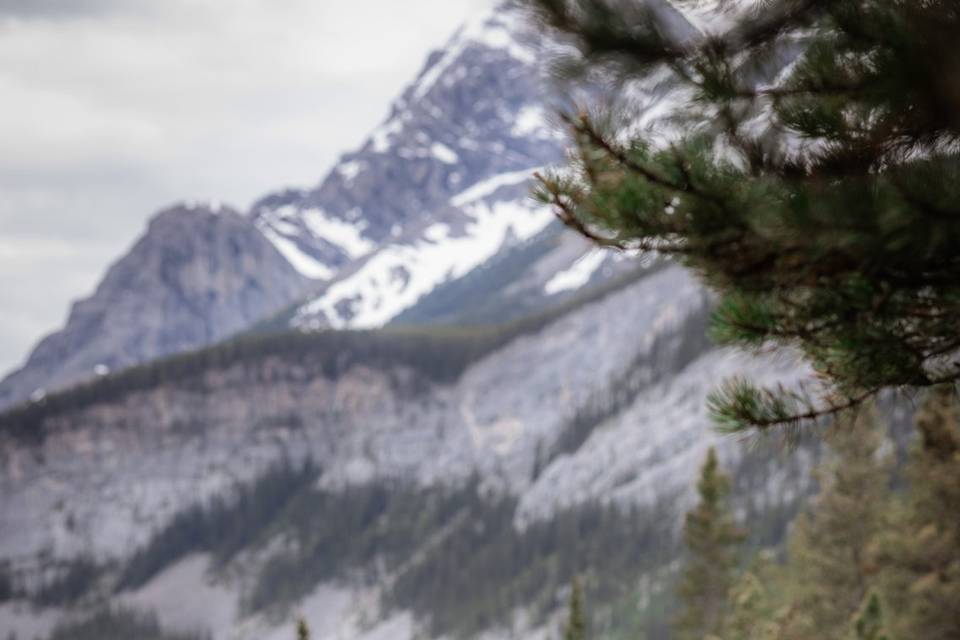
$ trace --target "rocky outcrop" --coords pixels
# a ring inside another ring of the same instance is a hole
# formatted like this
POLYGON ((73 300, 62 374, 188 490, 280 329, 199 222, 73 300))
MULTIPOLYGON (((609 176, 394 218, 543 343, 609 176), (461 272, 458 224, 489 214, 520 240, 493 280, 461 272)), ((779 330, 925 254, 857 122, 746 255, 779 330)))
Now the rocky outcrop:
POLYGON ((74 304, 64 328, 41 341, 22 368, 0 382, 0 407, 8 405, 98 375, 169 354, 194 349, 225 338, 293 302, 304 293, 307 280, 297 273, 246 217, 229 208, 204 205, 179 205, 157 214, 142 237, 124 257, 113 265, 92 296, 74 304))

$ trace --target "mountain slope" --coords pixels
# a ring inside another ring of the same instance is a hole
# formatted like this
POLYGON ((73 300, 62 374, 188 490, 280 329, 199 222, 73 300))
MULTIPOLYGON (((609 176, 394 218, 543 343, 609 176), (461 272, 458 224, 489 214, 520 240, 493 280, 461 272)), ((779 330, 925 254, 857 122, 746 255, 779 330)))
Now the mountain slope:
POLYGON ((95 369, 117 368, 208 344, 253 325, 299 301, 283 317, 283 322, 307 329, 328 326, 381 326, 442 283, 461 277, 496 254, 536 235, 552 218, 546 210, 536 208, 527 196, 531 171, 560 157, 562 142, 546 123, 547 94, 534 55, 536 39, 528 36, 517 13, 504 4, 457 32, 445 48, 431 55, 422 72, 393 105, 388 118, 357 151, 346 155, 315 189, 278 191, 258 200, 244 219, 226 210, 221 232, 244 238, 233 244, 242 255, 218 257, 217 237, 208 228, 209 207, 174 207, 181 213, 160 212, 139 245, 118 262, 91 298, 78 303, 64 330, 43 340, 22 368, 0 383, 0 408, 25 400, 28 396, 93 377, 95 369), (142 246, 165 247, 170 260, 191 260, 175 250, 180 242, 191 256, 210 255, 209 261, 194 260, 189 267, 191 279, 217 283, 201 301, 180 293, 190 287, 170 276, 165 260, 144 258, 142 246), (225 259, 240 278, 250 276, 250 292, 224 282, 221 264, 225 259), (269 251, 253 232, 261 234, 276 250, 269 251), (159 323, 179 324, 163 335, 159 323), (143 309, 147 314, 126 313, 121 309, 143 309), (273 253, 281 254, 289 266, 284 268, 273 253))
MULTIPOLYGON (((476 473, 484 495, 507 495, 517 502, 508 519, 518 531, 600 501, 653 509, 667 499, 672 506, 659 520, 677 525, 705 447, 715 443, 728 466, 764 497, 756 514, 791 513, 806 490, 804 472, 810 459, 750 458, 737 442, 711 435, 702 402, 718 376, 735 369, 763 379, 785 379, 798 370, 792 362, 751 361, 711 349, 702 341, 708 298, 684 270, 669 264, 649 271, 607 295, 571 308, 548 324, 469 358, 452 370, 442 364, 474 349, 483 332, 397 329, 363 334, 295 335, 292 348, 251 350, 244 357, 210 356, 199 369, 179 368, 123 389, 112 376, 97 384, 121 389, 112 395, 94 394, 66 410, 32 417, 8 413, 0 422, 0 490, 5 502, 0 519, 0 556, 12 561, 24 580, 81 553, 121 563, 190 506, 231 495, 238 482, 252 482, 279 460, 311 458, 322 471, 320 485, 333 495, 383 480, 393 487, 459 487, 476 473), (16 435, 24 419, 44 437, 38 441, 16 435)), ((263 520, 264 534, 252 536, 240 565, 217 579, 219 597, 238 604, 225 625, 242 637, 262 635, 272 618, 240 606, 274 550, 285 548, 274 517, 263 520)), ((328 596, 353 600, 363 591, 321 573, 299 575, 292 603, 320 589, 322 611, 328 596)), ((196 593, 213 587, 203 575, 178 588, 196 593)), ((408 550, 434 562, 429 545, 408 550)), ((408 638, 425 620, 419 618, 396 638, 408 638)), ((147 600, 164 616, 174 613, 156 600, 147 600)), ((344 624, 359 610, 344 604, 344 624)), ((384 611, 373 619, 390 620, 384 611)))
POLYGON ((155 215, 144 235, 123 258, 112 265, 92 296, 74 304, 64 329, 41 340, 23 367, 0 382, 0 407, 10 405, 34 394, 35 399, 52 390, 159 356, 200 347, 222 339, 248 327, 253 322, 295 300, 303 293, 306 282, 243 215, 229 208, 200 205, 178 205, 155 215))

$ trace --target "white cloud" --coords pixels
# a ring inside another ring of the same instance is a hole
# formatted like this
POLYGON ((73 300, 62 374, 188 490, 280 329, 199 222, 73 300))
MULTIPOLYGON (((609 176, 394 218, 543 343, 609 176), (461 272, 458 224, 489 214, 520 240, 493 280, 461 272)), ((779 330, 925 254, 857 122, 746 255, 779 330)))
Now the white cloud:
POLYGON ((0 138, 5 146, 0 163, 0 321, 0 372, 21 360, 38 337, 62 324, 70 300, 88 293, 108 264, 133 242, 151 213, 169 202, 190 198, 218 198, 242 207, 268 190, 287 185, 311 185, 320 179, 340 153, 356 145, 386 115, 388 103, 417 72, 431 48, 441 45, 464 19, 493 0, 354 0, 350 3, 309 0, 175 0, 159 3, 142 0, 0 0, 0 138))

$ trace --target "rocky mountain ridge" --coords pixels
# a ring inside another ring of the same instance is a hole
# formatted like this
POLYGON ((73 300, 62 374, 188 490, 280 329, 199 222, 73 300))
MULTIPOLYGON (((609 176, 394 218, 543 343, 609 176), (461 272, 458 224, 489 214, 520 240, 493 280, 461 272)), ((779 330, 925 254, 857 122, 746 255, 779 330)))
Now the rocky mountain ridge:
POLYGON ((283 192, 254 205, 253 215, 264 232, 304 260, 316 260, 316 269, 330 268, 329 249, 335 245, 343 258, 354 258, 353 264, 292 312, 289 322, 299 328, 382 326, 441 283, 461 277, 510 246, 534 238, 553 217, 527 197, 533 171, 562 157, 562 137, 549 125, 550 97, 536 52, 538 39, 530 37, 521 15, 503 6, 462 27, 441 50, 431 55, 422 71, 391 107, 390 114, 359 150, 345 155, 335 169, 315 190, 283 192))
MULTIPOLYGON (((274 325, 302 328, 383 326, 443 283, 460 278, 501 253, 537 238, 553 217, 528 198, 531 172, 562 157, 563 140, 549 124, 550 100, 536 52, 538 39, 527 32, 523 17, 507 3, 481 15, 430 56, 421 72, 392 106, 388 118, 358 150, 344 155, 328 176, 313 189, 285 189, 262 197, 245 216, 223 207, 231 233, 245 235, 234 260, 263 273, 263 280, 250 276, 247 290, 222 281, 221 261, 196 262, 177 277, 195 279, 192 283, 169 278, 169 272, 177 267, 177 242, 212 256, 227 239, 205 232, 206 218, 221 208, 215 204, 181 204, 174 226, 170 213, 162 212, 136 246, 113 266, 93 296, 78 303, 65 328, 45 339, 22 367, 0 382, 0 408, 93 376, 99 371, 126 366, 213 343, 280 313, 274 325), (109 307, 150 308, 154 317, 171 319, 165 329, 140 316, 115 316, 108 322, 91 320, 92 310, 109 307), (142 260, 140 246, 165 246, 170 265, 142 260), (200 313, 203 329, 183 328, 173 317, 200 313), (209 301, 201 303, 181 294, 184 287, 205 287, 209 301), (268 241, 274 252, 252 237, 258 234, 268 241), (286 259, 290 268, 279 267, 276 253, 286 259), (273 293, 257 294, 268 283, 273 293), (184 309, 170 306, 181 298, 184 309)), ((527 272, 539 285, 527 288, 527 297, 547 299, 572 292, 587 282, 603 261, 595 257, 576 268, 574 278, 543 287, 554 274, 538 268, 527 272)), ((568 238, 557 244, 549 232, 550 270, 572 269, 587 247, 568 238)))
POLYGON ((65 328, 40 342, 24 366, 0 382, 0 408, 31 396, 37 401, 50 391, 166 354, 198 348, 232 335, 260 319, 266 310, 286 306, 301 296, 307 282, 240 213, 227 207, 181 204, 162 211, 153 218, 146 233, 123 258, 112 265, 93 295, 73 305, 65 328))

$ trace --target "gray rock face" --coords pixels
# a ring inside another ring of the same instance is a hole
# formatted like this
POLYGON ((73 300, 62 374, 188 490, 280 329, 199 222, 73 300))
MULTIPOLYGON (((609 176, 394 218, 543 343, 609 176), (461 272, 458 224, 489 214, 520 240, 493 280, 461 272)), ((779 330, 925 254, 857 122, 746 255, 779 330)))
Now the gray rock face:
MULTIPOLYGON (((438 287, 464 275, 498 254, 523 244, 542 230, 553 216, 528 198, 533 171, 561 159, 564 139, 551 124, 553 109, 539 51, 540 37, 530 33, 523 14, 504 5, 461 28, 442 49, 433 53, 419 75, 394 103, 389 116, 359 150, 345 155, 328 177, 314 190, 278 192, 256 204, 252 212, 260 229, 313 272, 335 271, 318 293, 288 316, 288 325, 302 328, 383 326, 438 287)), ((563 253, 562 267, 569 266, 585 249, 563 253)))
POLYGON ((286 306, 303 293, 306 282, 244 216, 231 209, 183 205, 160 212, 130 252, 111 267, 93 295, 74 304, 65 328, 40 342, 24 366, 0 383, 0 406, 10 405, 40 391, 59 388, 96 375, 161 356, 203 346, 234 334, 269 313, 286 306))
POLYGON ((285 234, 309 253, 318 253, 336 242, 313 233, 302 212, 317 210, 338 221, 361 226, 362 235, 379 245, 413 232, 452 205, 449 199, 469 187, 497 175, 536 168, 560 159, 563 145, 547 121, 551 109, 541 66, 536 55, 536 44, 519 12, 502 7, 461 28, 442 49, 432 53, 418 76, 394 103, 387 119, 356 152, 345 154, 332 172, 314 189, 302 191, 289 190, 268 196, 253 206, 252 214, 269 223, 278 210, 287 210, 285 234))

